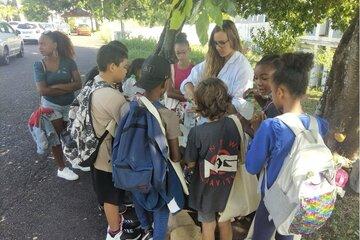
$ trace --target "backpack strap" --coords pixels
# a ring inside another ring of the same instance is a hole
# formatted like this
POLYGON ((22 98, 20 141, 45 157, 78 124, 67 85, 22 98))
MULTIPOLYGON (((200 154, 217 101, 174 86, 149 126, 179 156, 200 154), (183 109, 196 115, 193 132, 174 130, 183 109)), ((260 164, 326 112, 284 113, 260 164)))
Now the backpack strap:
POLYGON ((243 164, 245 161, 245 137, 242 125, 237 115, 234 114, 227 116, 233 120, 238 130, 240 138, 240 147, 239 156, 238 158, 241 164, 243 164))
POLYGON ((166 132, 164 127, 159 113, 155 106, 144 96, 140 96, 139 98, 140 100, 145 106, 149 111, 156 119, 157 120, 164 135, 166 136, 166 132))
POLYGON ((317 119, 314 117, 310 115, 309 114, 310 121, 309 130, 313 131, 314 132, 320 132, 320 130, 317 119))
POLYGON ((289 127, 296 136, 298 135, 305 130, 306 130, 304 126, 301 121, 296 114, 290 113, 286 113, 281 115, 276 117, 276 118, 280 119, 283 123, 289 127))

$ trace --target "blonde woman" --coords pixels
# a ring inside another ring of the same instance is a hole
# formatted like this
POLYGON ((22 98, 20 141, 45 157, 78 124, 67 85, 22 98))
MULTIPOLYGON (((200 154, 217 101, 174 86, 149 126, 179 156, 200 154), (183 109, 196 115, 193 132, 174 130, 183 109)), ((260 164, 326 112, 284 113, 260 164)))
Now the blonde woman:
POLYGON ((195 66, 192 70, 188 78, 182 82, 180 89, 188 101, 192 101, 194 97, 194 89, 200 81, 212 77, 216 77, 223 81, 227 86, 229 95, 233 98, 231 106, 227 112, 232 113, 237 112, 250 121, 253 113, 253 105, 245 100, 243 95, 245 91, 253 86, 253 70, 248 60, 241 52, 240 39, 234 22, 228 20, 224 20, 222 26, 215 26, 211 34, 208 46, 208 50, 205 61, 195 66))

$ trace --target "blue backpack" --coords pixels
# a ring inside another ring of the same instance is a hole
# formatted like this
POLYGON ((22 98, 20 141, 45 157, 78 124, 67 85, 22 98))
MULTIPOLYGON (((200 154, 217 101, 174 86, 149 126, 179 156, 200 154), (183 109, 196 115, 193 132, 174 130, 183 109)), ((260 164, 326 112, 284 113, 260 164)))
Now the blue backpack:
MULTIPOLYGON (((148 193, 151 191, 160 191, 165 188, 166 182, 166 175, 168 171, 168 149, 166 137, 162 131, 159 123, 155 117, 150 113, 146 107, 142 105, 137 101, 132 101, 130 104, 130 110, 123 118, 120 123, 117 130, 113 145, 112 156, 113 178, 114 186, 120 189, 131 191, 139 191, 143 193, 148 193)), ((153 103, 157 109, 164 107, 159 103, 153 103)), ((141 102, 141 97, 139 101, 141 102)))

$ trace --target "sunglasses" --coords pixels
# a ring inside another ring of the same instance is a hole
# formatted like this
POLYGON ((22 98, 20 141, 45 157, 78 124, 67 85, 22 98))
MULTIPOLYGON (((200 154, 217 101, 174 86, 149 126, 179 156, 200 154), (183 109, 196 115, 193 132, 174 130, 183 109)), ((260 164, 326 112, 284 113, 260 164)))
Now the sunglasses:
POLYGON ((216 41, 214 40, 213 42, 215 46, 224 47, 227 42, 229 42, 229 39, 225 41, 216 41))

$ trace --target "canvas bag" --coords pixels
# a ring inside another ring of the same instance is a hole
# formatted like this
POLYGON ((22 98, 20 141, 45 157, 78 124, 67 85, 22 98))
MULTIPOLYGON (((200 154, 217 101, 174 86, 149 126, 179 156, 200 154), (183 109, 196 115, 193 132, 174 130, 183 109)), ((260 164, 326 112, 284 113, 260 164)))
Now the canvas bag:
POLYGON ((103 81, 100 81, 95 83, 88 82, 81 91, 70 107, 69 114, 69 122, 67 128, 61 134, 60 139, 62 143, 63 153, 67 160, 73 164, 77 164, 84 167, 92 166, 96 160, 100 146, 110 130, 106 129, 99 139, 96 135, 93 126, 91 112, 91 105, 92 93, 97 90, 106 87, 114 88, 111 85, 103 81))
POLYGON ((301 121, 296 114, 287 113, 277 117, 287 125, 292 130, 295 135, 294 143, 290 152, 286 158, 278 176, 273 185, 268 190, 267 185, 267 173, 265 168, 263 176, 265 185, 264 203, 269 213, 269 220, 273 220, 276 228, 279 233, 283 235, 304 235, 312 233, 322 226, 330 216, 332 212, 336 198, 335 185, 335 169, 330 150, 327 148, 319 132, 318 124, 316 118, 310 116, 310 124, 309 129, 305 129, 301 121))
POLYGON ((227 116, 232 119, 236 125, 238 129, 241 141, 240 150, 238 160, 238 169, 236 173, 232 187, 224 211, 220 213, 220 217, 218 221, 223 222, 230 220, 235 217, 240 216, 245 216, 255 211, 258 206, 260 201, 260 197, 257 191, 258 181, 256 175, 252 175, 247 172, 245 168, 245 155, 248 143, 248 136, 244 132, 240 121, 236 115, 227 116))

